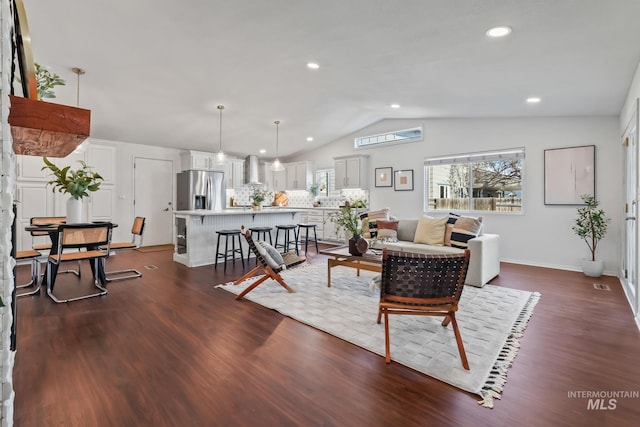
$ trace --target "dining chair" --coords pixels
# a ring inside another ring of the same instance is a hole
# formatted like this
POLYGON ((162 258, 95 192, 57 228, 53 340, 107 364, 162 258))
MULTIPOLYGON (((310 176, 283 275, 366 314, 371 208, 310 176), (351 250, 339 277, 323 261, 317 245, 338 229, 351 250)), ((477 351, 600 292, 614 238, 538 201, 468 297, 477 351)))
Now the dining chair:
POLYGON ((39 295, 40 291, 40 261, 43 256, 40 252, 33 249, 24 250, 16 252, 15 257, 16 263, 24 262, 28 261, 31 265, 31 279, 28 283, 16 285, 16 289, 21 289, 30 287, 34 287, 34 290, 18 293, 16 293, 16 297, 20 297, 34 295, 39 295))
POLYGON ((379 308, 377 321, 378 325, 383 314, 385 327, 385 362, 390 364, 389 314, 410 315, 443 316, 442 326, 446 327, 451 322, 462 364, 466 371, 470 369, 455 315, 465 282, 470 256, 469 249, 459 254, 420 254, 404 252, 394 252, 383 249, 383 256, 379 308))
POLYGON ((107 294, 107 290, 100 283, 101 274, 104 270, 104 262, 109 254, 113 223, 93 223, 91 224, 63 224, 58 226, 57 249, 48 256, 47 281, 47 294, 57 303, 63 303, 107 294), (53 292, 58 266, 64 262, 71 261, 82 261, 87 259, 91 264, 93 275, 93 284, 100 291, 86 295, 64 299, 57 298, 53 292))
MULTIPOLYGON (((131 241, 115 242, 111 242, 110 249, 115 251, 136 249, 142 245, 143 234, 145 222, 145 217, 135 217, 131 230, 132 236, 131 241)), ((112 271, 105 271, 106 282, 109 282, 134 278, 141 277, 143 273, 133 268, 127 269, 112 271)))
MULTIPOLYGON (((50 251, 52 246, 51 239, 49 238, 50 232, 46 231, 39 231, 35 230, 30 232, 32 239, 32 249, 38 251, 50 251), (47 237, 48 241, 44 243, 38 243, 41 237, 47 237)), ((45 217, 30 217, 30 226, 43 226, 64 224, 67 218, 63 216, 59 216, 51 217, 47 216, 45 217)), ((80 261, 76 270, 71 269, 63 271, 59 271, 60 274, 67 273, 75 274, 76 276, 81 277, 80 261)), ((46 253, 44 259, 46 261, 46 253)))

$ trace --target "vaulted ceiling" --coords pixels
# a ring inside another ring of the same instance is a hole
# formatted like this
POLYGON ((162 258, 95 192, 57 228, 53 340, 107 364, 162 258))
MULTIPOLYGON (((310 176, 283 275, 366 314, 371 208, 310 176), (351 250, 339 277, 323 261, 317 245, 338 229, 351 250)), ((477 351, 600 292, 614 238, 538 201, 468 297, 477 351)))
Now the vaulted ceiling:
POLYGON ((279 120, 279 153, 282 157, 329 142, 385 118, 556 116, 618 115, 640 58, 640 0, 563 0, 250 0, 146 0, 124 1, 84 0, 24 0, 35 60, 66 79, 67 85, 57 88, 55 102, 76 106, 77 76, 70 70, 76 66, 86 70, 79 83, 79 106, 92 110, 92 138, 217 152, 220 141, 218 104, 223 105, 222 150, 242 156, 266 150, 262 157, 275 157, 276 133, 274 120, 279 120), (507 24, 514 30, 506 38, 492 39, 484 35, 488 27, 507 24), (530 95, 543 99, 538 105, 524 102, 530 95), (308 69, 307 62, 319 63, 319 69, 308 69))

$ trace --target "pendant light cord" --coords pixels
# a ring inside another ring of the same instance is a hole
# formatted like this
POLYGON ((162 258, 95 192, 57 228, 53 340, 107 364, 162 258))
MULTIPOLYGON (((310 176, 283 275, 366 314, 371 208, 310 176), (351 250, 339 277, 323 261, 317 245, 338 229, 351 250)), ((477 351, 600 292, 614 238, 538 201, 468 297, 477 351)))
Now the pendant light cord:
POLYGON ((218 105, 217 108, 219 109, 220 113, 220 119, 219 140, 219 152, 222 152, 222 112, 224 108, 224 106, 222 105, 218 105))
POLYGON ((278 159, 279 153, 279 125, 280 121, 278 120, 274 121, 274 122, 276 125, 276 159, 278 159))
POLYGON ((80 75, 85 74, 85 70, 81 68, 77 67, 73 67, 72 70, 77 76, 77 93, 76 106, 79 107, 80 91, 80 75))

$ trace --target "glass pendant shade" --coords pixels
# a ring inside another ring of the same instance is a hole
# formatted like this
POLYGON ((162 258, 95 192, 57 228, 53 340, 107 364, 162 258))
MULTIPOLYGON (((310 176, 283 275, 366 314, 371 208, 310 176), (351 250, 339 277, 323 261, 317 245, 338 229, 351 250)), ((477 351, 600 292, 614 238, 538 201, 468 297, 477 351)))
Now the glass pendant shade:
POLYGON ((222 111, 224 110, 224 106, 222 105, 218 105, 217 108, 220 112, 220 125, 219 130, 220 134, 219 143, 219 150, 215 158, 214 162, 217 164, 224 164, 226 160, 225 155, 222 150, 222 111))
POLYGON ((275 171, 282 171, 285 169, 283 164, 280 162, 278 158, 276 158, 271 167, 272 170, 275 171))
POLYGON ((273 122, 276 124, 276 158, 272 165, 271 164, 271 169, 274 171, 282 171, 285 169, 283 164, 280 161, 278 157, 279 134, 279 124, 280 122, 281 121, 277 120, 273 122))

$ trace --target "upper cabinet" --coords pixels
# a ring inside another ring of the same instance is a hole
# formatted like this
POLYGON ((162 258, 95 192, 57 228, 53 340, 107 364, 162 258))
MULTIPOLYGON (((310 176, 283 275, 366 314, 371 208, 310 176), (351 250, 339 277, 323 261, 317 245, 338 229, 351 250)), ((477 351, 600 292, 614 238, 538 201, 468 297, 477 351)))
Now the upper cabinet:
POLYGON ((312 169, 310 162, 300 162, 298 163, 285 164, 286 176, 286 190, 307 190, 313 182, 312 169))
POLYGON ((228 158, 223 165, 216 162, 216 154, 212 153, 190 150, 181 153, 181 171, 192 170, 204 170, 221 171, 225 173, 226 188, 235 188, 244 185, 244 159, 228 158))
POLYGON ((181 153, 181 171, 192 170, 217 170, 215 162, 215 154, 211 153, 197 151, 189 150, 181 153))
POLYGON ((368 189, 368 182, 367 178, 368 172, 368 156, 347 156, 335 158, 335 183, 336 189, 359 188, 364 189, 368 189))

